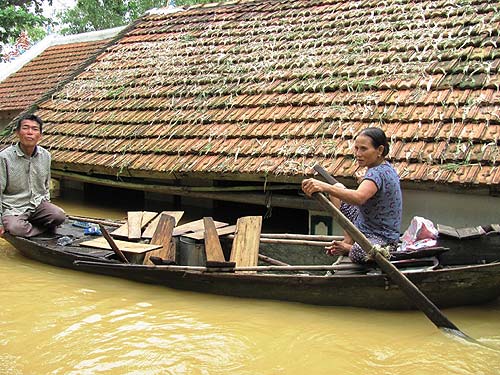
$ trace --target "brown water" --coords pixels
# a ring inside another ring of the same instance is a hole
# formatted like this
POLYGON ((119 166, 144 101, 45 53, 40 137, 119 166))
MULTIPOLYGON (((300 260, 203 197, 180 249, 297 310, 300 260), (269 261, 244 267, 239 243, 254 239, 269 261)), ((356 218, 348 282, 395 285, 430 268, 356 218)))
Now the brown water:
MULTIPOLYGON (((463 341, 442 333, 419 312, 388 312, 349 308, 321 307, 290 303, 231 298, 179 291, 47 266, 24 258, 4 241, 0 239, 0 374, 278 374, 500 374, 500 300, 487 306, 446 309, 445 314, 466 333, 496 350, 463 341)), ((113 218, 123 218, 126 210, 85 207, 70 202, 58 201, 68 213, 113 218)))

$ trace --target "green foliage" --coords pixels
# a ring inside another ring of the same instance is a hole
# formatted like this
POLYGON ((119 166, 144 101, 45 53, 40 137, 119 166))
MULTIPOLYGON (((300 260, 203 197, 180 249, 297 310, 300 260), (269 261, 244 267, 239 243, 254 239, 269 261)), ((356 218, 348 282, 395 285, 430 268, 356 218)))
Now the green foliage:
MULTIPOLYGON (((61 13, 58 16, 60 22, 63 26, 61 33, 65 35, 106 29, 125 25, 142 16, 147 10, 166 6, 168 0, 78 0, 76 6, 61 13)), ((178 6, 212 2, 215 0, 178 0, 174 3, 178 6)))
POLYGON ((48 24, 49 20, 42 15, 42 7, 43 3, 52 4, 52 0, 0 0, 0 42, 5 43, 14 43, 16 39, 22 31, 27 31, 29 35, 38 35, 42 26, 48 24))
POLYGON ((185 5, 186 6, 190 5, 208 3, 221 2, 223 1, 211 0, 176 0, 175 2, 177 6, 181 6, 185 5))
POLYGON ((61 31, 62 34, 72 34, 100 30, 125 25, 138 18, 147 10, 157 7, 165 6, 165 0, 97 0, 78 0, 76 6, 59 14, 60 21, 64 26, 61 31))

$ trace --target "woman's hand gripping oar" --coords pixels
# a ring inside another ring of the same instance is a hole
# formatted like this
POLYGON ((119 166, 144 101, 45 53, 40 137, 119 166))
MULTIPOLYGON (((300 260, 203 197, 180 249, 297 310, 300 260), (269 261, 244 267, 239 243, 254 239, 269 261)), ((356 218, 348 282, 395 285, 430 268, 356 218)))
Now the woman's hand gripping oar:
MULTIPOLYGON (((318 192, 311 194, 326 211, 330 213, 333 217, 350 236, 355 242, 359 244, 364 251, 373 258, 382 271, 386 273, 391 280, 399 287, 418 309, 419 309, 438 327, 465 339, 476 341, 464 333, 445 316, 411 281, 382 255, 380 251, 372 245, 362 232, 336 207, 329 201, 323 193, 318 192)), ((317 164, 314 168, 328 183, 335 184, 337 181, 325 170, 317 164)))

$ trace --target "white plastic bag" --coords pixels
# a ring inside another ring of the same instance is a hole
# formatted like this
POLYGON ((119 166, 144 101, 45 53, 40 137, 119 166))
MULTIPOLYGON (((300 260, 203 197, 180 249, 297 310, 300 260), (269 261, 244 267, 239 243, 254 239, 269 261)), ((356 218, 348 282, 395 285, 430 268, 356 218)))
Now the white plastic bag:
POLYGON ((416 250, 428 247, 432 247, 437 244, 438 232, 433 223, 429 220, 418 216, 414 216, 407 230, 403 233, 402 240, 401 251, 405 251, 416 250))

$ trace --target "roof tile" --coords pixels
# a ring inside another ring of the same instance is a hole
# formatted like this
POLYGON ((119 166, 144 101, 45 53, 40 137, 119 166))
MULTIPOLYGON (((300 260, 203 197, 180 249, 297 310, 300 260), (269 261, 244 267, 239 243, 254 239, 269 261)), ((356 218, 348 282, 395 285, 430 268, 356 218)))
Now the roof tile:
MULTIPOLYGON (((203 176, 207 173, 238 174, 238 179, 260 179, 263 174, 273 174, 278 181, 313 174, 311 167, 318 161, 337 177, 351 177, 357 168, 352 152, 353 138, 366 126, 380 126, 391 139, 390 158, 404 180, 429 181, 445 184, 492 185, 500 180, 498 146, 500 135, 500 57, 497 52, 499 22, 493 5, 486 0, 472 2, 411 2, 391 0, 384 2, 321 1, 311 0, 271 2, 256 0, 191 7, 180 13, 144 16, 128 33, 53 97, 40 105, 39 113, 46 122, 44 145, 50 145, 55 166, 72 170, 92 169, 115 174, 120 169, 131 175, 148 171, 189 174, 203 176)), ((43 81, 31 80, 36 83, 19 88, 16 93, 24 95, 43 81)), ((0 93, 16 104, 11 91, 0 87, 0 93)))

